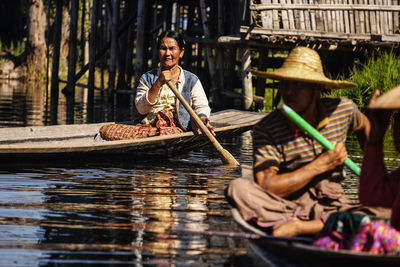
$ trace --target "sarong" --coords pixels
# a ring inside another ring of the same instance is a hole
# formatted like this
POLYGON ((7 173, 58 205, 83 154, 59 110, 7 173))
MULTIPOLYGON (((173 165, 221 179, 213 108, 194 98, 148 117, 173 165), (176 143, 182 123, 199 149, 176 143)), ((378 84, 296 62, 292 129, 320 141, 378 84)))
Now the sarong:
POLYGON ((317 220, 319 219, 325 222, 331 213, 345 211, 350 211, 374 216, 382 218, 390 218, 391 213, 391 209, 366 207, 356 203, 351 203, 345 195, 340 183, 334 182, 324 179, 310 186, 299 195, 290 199, 280 197, 263 189, 252 180, 241 177, 232 181, 227 190, 227 198, 236 206, 243 218, 247 221, 255 223, 262 228, 267 228, 288 222, 296 218, 304 221, 317 220))

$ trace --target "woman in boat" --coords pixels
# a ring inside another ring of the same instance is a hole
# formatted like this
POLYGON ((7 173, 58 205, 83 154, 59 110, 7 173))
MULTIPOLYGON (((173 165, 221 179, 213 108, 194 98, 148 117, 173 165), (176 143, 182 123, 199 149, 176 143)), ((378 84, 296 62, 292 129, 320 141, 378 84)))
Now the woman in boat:
POLYGON ((369 139, 364 148, 364 155, 360 179, 359 192, 359 198, 361 203, 365 205, 386 207, 392 209, 391 221, 391 225, 398 230, 400 230, 400 167, 388 173, 384 161, 383 145, 384 137, 393 114, 392 124, 393 138, 396 150, 400 153, 400 86, 392 89, 383 95, 379 97, 379 91, 376 91, 371 99, 369 107, 369 116, 371 124, 371 130, 369 139))
POLYGON ((183 57, 185 44, 182 35, 174 31, 164 31, 158 38, 157 46, 159 51, 160 68, 151 70, 142 75, 140 79, 136 94, 135 103, 138 112, 144 117, 141 123, 148 124, 152 124, 157 117, 157 114, 163 110, 167 110, 173 112, 179 127, 184 130, 191 130, 193 126, 190 121, 190 115, 169 88, 167 82, 171 81, 177 88, 183 96, 210 131, 214 134, 213 128, 210 123, 210 109, 207 98, 201 83, 196 75, 179 67, 179 60, 183 57))
POLYGON ((134 120, 135 126, 121 125, 115 125, 105 126, 100 130, 101 138, 109 140, 132 139, 160 135, 174 134, 195 129, 197 126, 193 124, 189 113, 180 102, 166 83, 170 82, 175 86, 211 133, 215 136, 214 129, 209 120, 211 110, 209 106, 207 97, 199 79, 195 74, 185 70, 179 66, 179 60, 184 56, 184 47, 185 43, 181 34, 174 31, 165 31, 160 34, 157 41, 157 45, 159 53, 160 67, 151 70, 143 74, 140 79, 137 88, 135 100, 135 105, 140 115, 134 120))

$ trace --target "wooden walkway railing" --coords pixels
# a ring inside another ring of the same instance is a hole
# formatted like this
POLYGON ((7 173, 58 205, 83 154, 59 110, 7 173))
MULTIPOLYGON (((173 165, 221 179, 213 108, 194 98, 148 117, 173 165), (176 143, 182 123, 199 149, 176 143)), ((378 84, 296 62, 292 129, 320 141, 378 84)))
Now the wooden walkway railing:
POLYGON ((251 0, 250 9, 252 13, 255 23, 252 27, 242 27, 240 31, 252 34, 264 35, 269 41, 274 42, 278 41, 280 37, 285 36, 287 41, 296 42, 299 38, 303 40, 308 39, 312 39, 351 40, 355 45, 358 41, 367 42, 388 42, 394 43, 400 41, 400 31, 399 20, 400 8, 398 0, 257 0, 251 0))

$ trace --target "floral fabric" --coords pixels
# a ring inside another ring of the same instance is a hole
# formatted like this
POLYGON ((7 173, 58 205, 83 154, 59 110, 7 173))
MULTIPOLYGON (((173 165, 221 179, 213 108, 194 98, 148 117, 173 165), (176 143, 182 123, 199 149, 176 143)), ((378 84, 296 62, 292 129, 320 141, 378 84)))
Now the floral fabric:
POLYGON ((316 238, 313 243, 313 245, 318 247, 335 250, 342 249, 348 249, 357 252, 366 252, 378 255, 400 255, 400 232, 384 222, 379 220, 371 220, 373 221, 360 226, 353 235, 344 232, 332 231, 326 232, 322 231, 316 238))
POLYGON ((139 124, 135 125, 115 124, 108 124, 101 127, 99 131, 102 139, 110 141, 117 140, 122 140, 142 138, 160 135, 159 136, 181 133, 184 131, 181 128, 177 127, 174 121, 174 114, 170 111, 164 109, 157 113, 156 118, 153 122, 153 124, 139 124))

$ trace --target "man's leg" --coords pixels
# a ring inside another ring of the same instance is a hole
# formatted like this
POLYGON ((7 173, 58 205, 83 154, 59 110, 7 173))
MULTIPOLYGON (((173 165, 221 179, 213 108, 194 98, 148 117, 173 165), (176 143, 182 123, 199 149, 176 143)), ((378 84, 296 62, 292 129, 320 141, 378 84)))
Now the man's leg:
POLYGON ((321 220, 303 221, 296 218, 291 221, 283 224, 276 225, 273 229, 273 235, 276 236, 282 236, 291 237, 301 235, 313 235, 321 231, 324 225, 322 221, 321 220))

